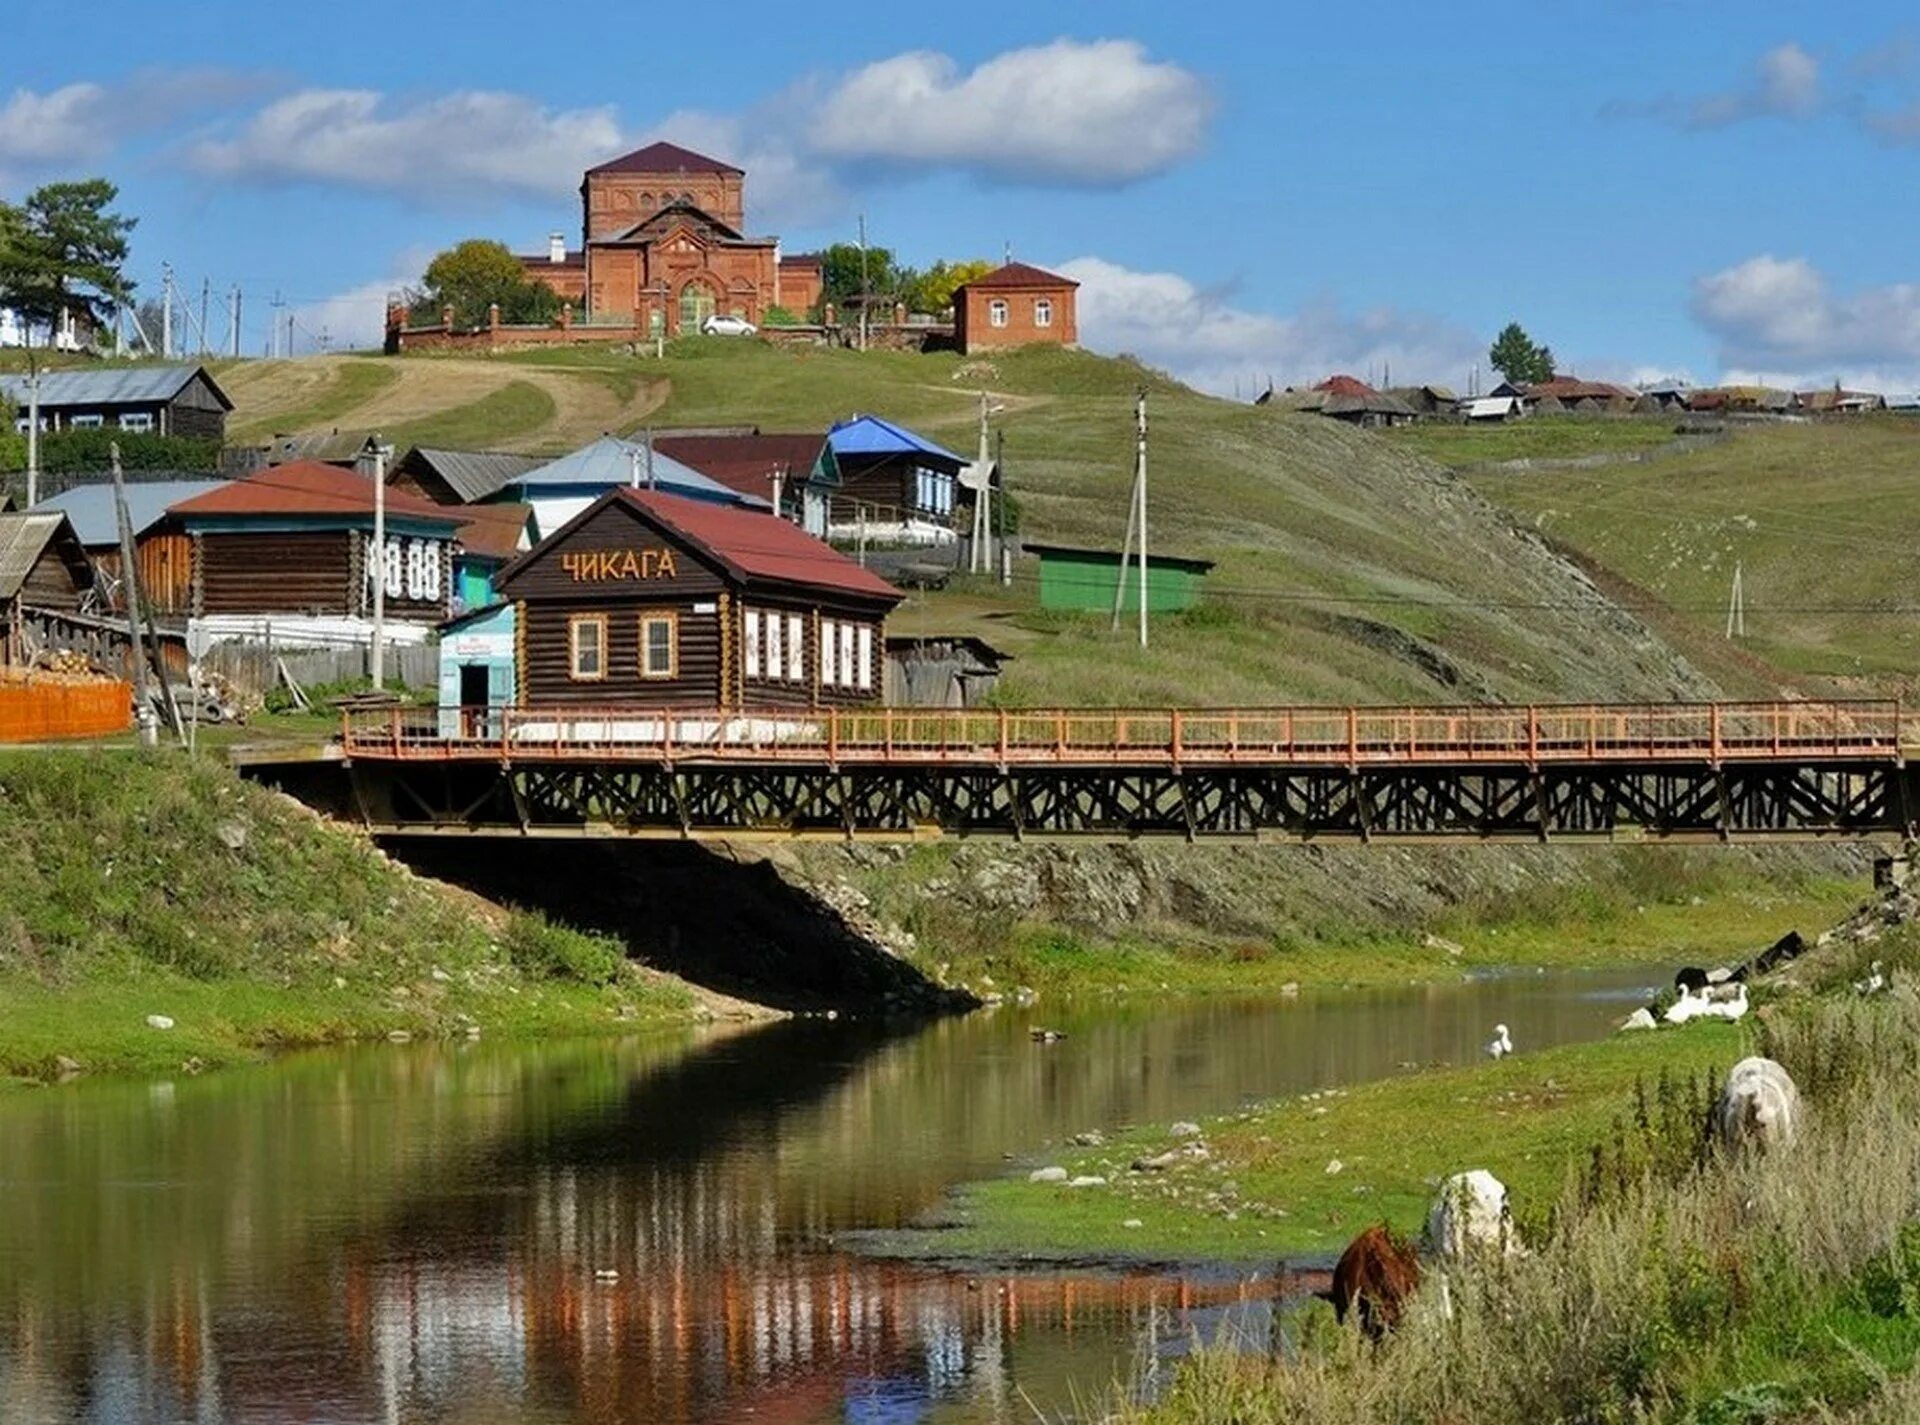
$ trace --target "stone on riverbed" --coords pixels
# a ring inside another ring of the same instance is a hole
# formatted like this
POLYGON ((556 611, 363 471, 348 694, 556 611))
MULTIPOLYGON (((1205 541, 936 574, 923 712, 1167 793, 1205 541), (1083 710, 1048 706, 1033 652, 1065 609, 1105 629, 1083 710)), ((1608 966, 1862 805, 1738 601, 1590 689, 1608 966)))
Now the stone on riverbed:
POLYGON ((1174 1123, 1169 1130, 1171 1136, 1179 1138, 1187 1138, 1198 1137, 1202 1130, 1197 1123, 1184 1121, 1174 1123))
POLYGON ((1635 1010, 1620 1026, 1621 1031, 1627 1031, 1657 1028, 1657 1023, 1650 1009, 1644 1006, 1635 1010))
POLYGON ((1083 1175, 1072 1178, 1066 1185, 1071 1188, 1103 1187, 1107 1185, 1106 1177, 1094 1175, 1083 1175))
POLYGON ((1068 1181, 1069 1175, 1065 1167, 1055 1166, 1049 1166, 1034 1170, 1029 1175, 1029 1181, 1033 1183, 1063 1183, 1068 1181))

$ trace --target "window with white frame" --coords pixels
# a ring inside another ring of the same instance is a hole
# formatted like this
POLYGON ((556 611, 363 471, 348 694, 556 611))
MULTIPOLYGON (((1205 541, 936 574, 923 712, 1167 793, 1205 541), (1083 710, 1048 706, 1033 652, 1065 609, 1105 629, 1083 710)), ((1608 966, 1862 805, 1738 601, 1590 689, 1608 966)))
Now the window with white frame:
POLYGON ((764 665, 767 681, 777 681, 782 678, 784 671, 784 621, 778 613, 768 613, 764 616, 765 634, 764 665))
POLYGON ((1033 316, 1035 326, 1039 328, 1046 328, 1051 326, 1053 313, 1051 300, 1044 298, 1037 298, 1034 303, 1033 316))
POLYGON ((568 622, 570 661, 568 670, 573 681, 603 681, 606 676, 607 616, 596 614, 573 616, 568 622))
POLYGON ((100 413, 75 414, 70 420, 69 427, 75 429, 98 429, 104 425, 104 418, 100 413))
POLYGON ((818 656, 821 682, 824 687, 836 686, 838 670, 837 645, 837 622, 833 620, 821 620, 819 626, 818 656))
POLYGON ((787 677, 789 682, 800 683, 805 682, 805 623, 802 615, 795 613, 787 615, 787 677))
POLYGON ((154 427, 154 417, 152 412, 123 412, 118 419, 119 429, 136 432, 151 431, 154 427))
POLYGON ((873 630, 868 626, 862 625, 857 630, 857 678, 859 690, 871 691, 873 687, 874 672, 873 661, 873 630))
POLYGON ((988 311, 990 326, 997 328, 1006 328, 1009 323, 1009 303, 1003 299, 992 299, 989 303, 988 311))
POLYGON ((643 679, 656 680, 673 679, 677 674, 677 615, 671 610, 642 613, 639 620, 640 675, 643 679))
POLYGON ((849 689, 855 687, 856 631, 852 624, 842 623, 839 627, 839 674, 838 685, 849 689))
POLYGON ((746 609, 743 614, 744 630, 743 636, 745 675, 749 678, 759 678, 761 666, 761 619, 758 610, 746 609))

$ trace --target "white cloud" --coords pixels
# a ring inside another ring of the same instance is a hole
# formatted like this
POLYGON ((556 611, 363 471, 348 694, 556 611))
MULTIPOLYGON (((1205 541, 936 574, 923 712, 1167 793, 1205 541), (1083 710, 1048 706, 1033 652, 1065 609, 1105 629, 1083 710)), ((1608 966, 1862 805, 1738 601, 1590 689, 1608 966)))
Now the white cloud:
POLYGON ((553 111, 519 94, 469 89, 404 105, 368 90, 307 89, 259 109, 232 137, 204 140, 191 149, 191 161, 201 170, 223 176, 278 181, 317 181, 437 197, 563 196, 576 190, 583 169, 621 150, 623 133, 611 107, 553 111))
POLYGON ((1824 275, 1806 259, 1761 255, 1695 281, 1693 306, 1696 317, 1719 342, 1722 364, 1731 373, 1762 377, 1775 384, 1816 384, 1834 380, 1877 388, 1920 385, 1920 284, 1898 283, 1845 295, 1835 293, 1824 275))
POLYGON ((1432 382, 1462 384, 1473 363, 1483 357, 1482 343, 1470 332, 1438 317, 1383 308, 1350 315, 1327 303, 1284 316, 1246 310, 1174 273, 1138 272, 1097 257, 1082 257, 1061 265, 1057 270, 1079 281, 1078 320, 1082 343, 1096 350, 1130 353, 1203 389, 1223 393, 1272 379, 1277 386, 1310 384, 1339 371, 1384 381, 1389 367, 1394 383, 1432 382))
POLYGON ((1199 76, 1174 64, 1149 60, 1140 43, 1124 40, 1060 41, 1009 51, 964 74, 948 55, 924 51, 904 53, 866 66, 836 84, 822 99, 807 136, 812 147, 827 159, 949 167, 998 180, 1101 185, 1123 184, 1163 171, 1197 152, 1205 137, 1214 104, 1199 76))
POLYGON ((1760 55, 1745 83, 1725 91, 1692 97, 1668 95, 1648 102, 1609 105, 1606 112, 1619 116, 1652 117, 1693 129, 1716 129, 1758 118, 1800 119, 1818 114, 1822 103, 1821 65, 1817 59, 1797 42, 1786 42, 1760 55))
POLYGON ((0 169, 41 169, 101 160, 128 138, 165 127, 192 112, 231 101, 255 89, 260 80, 236 72, 204 69, 178 72, 143 71, 113 85, 85 80, 43 92, 17 87, 0 107, 0 169))
MULTIPOLYGON (((301 356, 321 349, 323 335, 326 350, 378 349, 384 340, 386 307, 389 299, 417 285, 431 254, 422 249, 410 249, 393 257, 386 277, 363 282, 319 300, 294 304, 289 309, 295 328, 293 351, 301 356)), ((286 350, 284 331, 279 349, 286 350)))

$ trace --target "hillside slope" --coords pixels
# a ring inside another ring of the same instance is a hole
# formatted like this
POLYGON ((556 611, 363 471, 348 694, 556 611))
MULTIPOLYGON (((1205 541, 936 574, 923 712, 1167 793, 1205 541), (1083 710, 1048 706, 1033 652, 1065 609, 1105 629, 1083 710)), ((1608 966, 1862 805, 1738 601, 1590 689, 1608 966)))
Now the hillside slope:
POLYGON ((1204 609, 1159 621, 1145 656, 1101 619, 1041 614, 1031 564, 1021 564, 1012 588, 962 579, 942 594, 916 595, 895 622, 897 629, 974 631, 1017 656, 1001 690, 1013 702, 1117 703, 1650 698, 1704 696, 1713 684, 1634 619, 1611 607, 1574 568, 1440 467, 1379 439, 1312 417, 1291 416, 1202 396, 1125 360, 1042 349, 968 361, 957 356, 777 348, 756 342, 693 340, 671 344, 663 361, 609 347, 519 353, 490 360, 335 358, 317 391, 289 370, 309 363, 259 363, 232 370, 240 429, 296 428, 317 411, 345 426, 394 410, 408 418, 385 432, 399 441, 426 428, 445 443, 561 449, 599 433, 602 407, 585 423, 544 418, 503 441, 521 390, 633 392, 622 428, 756 423, 767 429, 815 428, 862 409, 882 412, 968 453, 975 447, 978 390, 999 403, 1011 487, 1028 537, 1114 547, 1120 539, 1133 453, 1132 398, 1147 388, 1152 426, 1151 529, 1155 549, 1217 559, 1204 609))

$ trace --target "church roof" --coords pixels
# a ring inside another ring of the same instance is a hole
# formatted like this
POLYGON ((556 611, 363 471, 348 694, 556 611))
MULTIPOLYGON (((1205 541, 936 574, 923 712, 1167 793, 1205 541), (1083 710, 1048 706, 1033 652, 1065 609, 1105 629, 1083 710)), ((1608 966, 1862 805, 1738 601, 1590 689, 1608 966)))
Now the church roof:
POLYGON ((741 169, 671 143, 655 142, 589 169, 587 173, 633 172, 642 173, 710 173, 736 175, 744 173, 741 169))
POLYGON ((765 245, 773 240, 748 238, 738 230, 689 201, 676 199, 661 207, 639 222, 610 239, 598 240, 602 242, 637 242, 664 235, 676 218, 683 218, 697 228, 711 229, 710 235, 723 243, 741 243, 749 245, 765 245))
POLYGON ((1010 262, 979 278, 964 284, 969 289, 991 289, 995 288, 1022 289, 1036 287, 1079 287, 1077 281, 1022 262, 1010 262))

